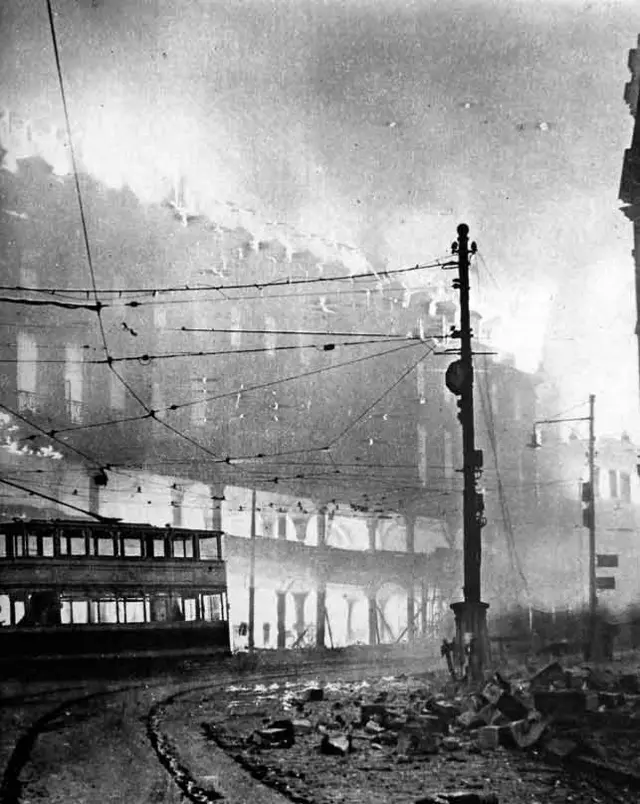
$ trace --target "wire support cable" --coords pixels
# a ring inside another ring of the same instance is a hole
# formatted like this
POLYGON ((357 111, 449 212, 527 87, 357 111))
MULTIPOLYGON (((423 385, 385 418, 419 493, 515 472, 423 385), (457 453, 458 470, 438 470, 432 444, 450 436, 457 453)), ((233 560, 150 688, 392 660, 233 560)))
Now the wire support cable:
MULTIPOLYGON (((293 277, 263 282, 225 283, 202 285, 181 285, 161 287, 117 288, 100 288, 92 286, 91 288, 77 288, 32 287, 20 285, 12 286, 0 285, 0 291, 9 291, 54 294, 60 293, 93 296, 97 293, 118 295, 131 294, 148 294, 154 296, 162 294, 197 292, 205 291, 220 292, 232 290, 256 290, 313 284, 351 281, 365 279, 380 281, 380 278, 423 270, 441 268, 446 260, 440 259, 430 263, 418 264, 409 267, 379 271, 377 277, 369 272, 365 272, 323 277, 293 277)), ((72 159, 75 173, 75 158, 72 159)), ((76 173, 77 189, 79 184, 76 173)), ((130 306, 137 306, 134 301, 130 306)), ((51 0, 47 0, 49 7, 51 0)), ((66 111, 66 101, 64 101, 66 111)))

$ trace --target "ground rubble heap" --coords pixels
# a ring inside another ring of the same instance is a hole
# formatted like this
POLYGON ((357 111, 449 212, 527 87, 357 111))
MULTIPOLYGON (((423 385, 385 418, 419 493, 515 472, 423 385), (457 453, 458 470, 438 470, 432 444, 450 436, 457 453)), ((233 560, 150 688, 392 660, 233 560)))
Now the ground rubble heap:
MULTIPOLYGON (((261 768, 269 755, 278 768, 266 774, 285 776, 290 790, 293 778, 303 782, 313 755, 344 764, 344 774, 361 769, 390 771, 416 762, 429 763, 435 756, 446 762, 466 763, 473 756, 493 754, 498 751, 530 756, 555 765, 585 761, 589 767, 606 759, 606 751, 598 742, 597 728, 614 715, 640 722, 640 687, 633 673, 617 677, 586 667, 566 669, 554 661, 531 676, 507 679, 497 672, 475 687, 437 683, 435 677, 396 677, 381 684, 355 683, 329 684, 282 696, 263 711, 262 724, 245 735, 237 735, 226 747, 244 752, 245 761, 261 768), (301 753, 291 768, 286 765, 294 750, 306 750, 306 764, 301 753)), ((423 804, 449 802, 488 804, 499 799, 492 790, 426 791, 414 801, 423 804)))

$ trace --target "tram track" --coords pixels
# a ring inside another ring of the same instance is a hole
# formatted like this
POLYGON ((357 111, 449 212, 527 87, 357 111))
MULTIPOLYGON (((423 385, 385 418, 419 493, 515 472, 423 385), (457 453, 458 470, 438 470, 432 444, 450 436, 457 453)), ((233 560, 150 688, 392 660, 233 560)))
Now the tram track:
MULTIPOLYGON (((121 720, 127 722, 126 738, 118 750, 134 756, 142 777, 147 778, 136 801, 172 804, 182 801, 204 804, 225 800, 226 796, 213 773, 206 785, 192 772, 179 743, 172 735, 168 724, 176 707, 190 703, 190 697, 206 695, 210 697, 234 684, 248 687, 272 683, 303 682, 323 676, 325 680, 389 674, 392 669, 380 665, 361 663, 354 667, 340 666, 327 667, 326 663, 319 661, 290 669, 282 668, 239 672, 214 667, 202 668, 188 680, 176 681, 167 677, 137 680, 131 683, 90 690, 81 695, 72 695, 77 689, 43 691, 11 699, 13 706, 28 705, 45 709, 18 735, 5 767, 0 784, 0 804, 25 804, 36 799, 56 801, 56 795, 33 794, 33 780, 27 772, 31 764, 36 767, 41 759, 36 756, 39 743, 56 735, 60 741, 78 739, 84 723, 91 721, 90 730, 101 731, 100 719, 107 708, 116 711, 122 706, 121 720), (54 706, 47 706, 48 699, 56 699, 54 706)), ((614 794, 622 787, 611 779, 591 779, 590 786, 608 801, 622 800, 614 794)), ((103 789, 96 791, 96 801, 109 801, 103 789)), ((106 739, 117 740, 124 735, 115 732, 106 739)), ((102 760, 106 768, 112 760, 106 753, 102 760)), ((131 793, 131 781, 117 779, 118 784, 127 784, 131 793)), ((565 767, 569 775, 584 778, 584 773, 573 773, 565 767)), ((111 800, 132 800, 130 794, 127 799, 115 797, 111 800)), ((67 799, 76 800, 72 794, 67 799)))
MULTIPOLYGON (((185 799, 200 804, 223 799, 218 790, 203 790, 189 774, 171 741, 161 728, 162 720, 167 707, 189 695, 206 691, 211 694, 241 680, 244 685, 295 679, 301 680, 322 675, 344 675, 346 667, 336 666, 328 669, 325 662, 315 661, 288 670, 281 668, 259 671, 231 671, 225 668, 221 674, 217 667, 204 666, 200 672, 216 672, 216 677, 201 681, 195 677, 190 680, 176 683, 165 678, 138 680, 133 683, 94 690, 70 697, 67 693, 79 688, 74 687, 63 690, 47 690, 5 698, 3 702, 16 708, 27 704, 46 707, 17 738, 4 769, 0 786, 0 804, 22 804, 24 784, 23 773, 33 758, 33 753, 39 739, 53 730, 63 731, 65 724, 53 729, 57 720, 69 716, 72 710, 88 706, 101 699, 138 693, 147 698, 160 691, 162 696, 153 702, 147 701, 140 704, 145 711, 136 718, 145 724, 144 734, 157 760, 185 799), (45 705, 48 698, 59 698, 61 693, 65 697, 50 708, 45 705)), ((372 672, 373 666, 359 663, 356 673, 372 672)))

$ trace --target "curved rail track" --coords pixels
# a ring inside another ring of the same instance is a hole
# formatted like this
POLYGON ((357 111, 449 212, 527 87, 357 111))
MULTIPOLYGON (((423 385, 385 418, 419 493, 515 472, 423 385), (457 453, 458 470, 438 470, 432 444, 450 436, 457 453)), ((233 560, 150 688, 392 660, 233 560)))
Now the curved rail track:
MULTIPOLYGON (((123 742, 120 750, 129 752, 139 764, 140 774, 155 778, 155 783, 142 784, 137 795, 131 796, 131 780, 127 781, 129 801, 173 804, 184 800, 197 804, 222 801, 226 797, 213 780, 205 786, 192 776, 168 734, 163 729, 163 721, 172 705, 186 701, 190 695, 206 693, 211 694, 241 680, 242 685, 311 680, 321 674, 326 678, 371 675, 389 675, 389 669, 376 664, 360 664, 355 668, 328 666, 320 661, 289 670, 281 668, 244 672, 239 677, 237 672, 217 670, 214 679, 210 675, 212 668, 203 668, 198 675, 178 682, 164 678, 140 680, 127 684, 111 684, 76 695, 78 686, 6 699, 9 703, 42 709, 16 739, 5 766, 0 785, 0 804, 24 804, 25 800, 33 800, 34 796, 25 794, 33 780, 23 778, 30 765, 37 765, 37 742, 52 731, 62 739, 66 730, 81 721, 102 716, 107 702, 112 709, 122 707, 122 718, 135 725, 128 727, 129 735, 119 735, 123 742), (208 670, 209 678, 202 677, 208 670)), ((617 802, 628 801, 622 788, 628 789, 628 780, 613 777, 605 778, 571 767, 563 769, 584 787, 586 783, 593 792, 594 800, 617 802)), ((95 800, 109 801, 103 787, 95 800)), ((105 756, 104 761, 113 768, 114 757, 105 756)), ((116 733, 109 733, 108 739, 116 741, 116 733)), ((116 783, 124 784, 124 774, 116 783)), ((41 791, 35 797, 45 797, 41 791)), ((118 796, 113 801, 126 800, 118 796)))

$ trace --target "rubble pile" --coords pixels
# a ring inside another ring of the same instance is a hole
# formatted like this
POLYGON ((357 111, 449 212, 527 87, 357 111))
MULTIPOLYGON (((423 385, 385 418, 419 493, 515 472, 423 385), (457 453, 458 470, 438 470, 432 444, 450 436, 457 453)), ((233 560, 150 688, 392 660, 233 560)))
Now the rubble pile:
POLYGON ((514 781, 518 779, 517 763, 533 762, 540 768, 556 767, 556 780, 564 767, 579 764, 580 770, 600 773, 602 765, 616 783, 634 786, 633 764, 640 770, 637 739, 630 740, 628 758, 619 753, 623 738, 616 736, 617 765, 606 746, 613 724, 622 732, 637 730, 640 723, 640 687, 637 675, 615 676, 586 667, 565 669, 555 660, 529 678, 505 679, 497 672, 476 688, 436 684, 435 676, 387 678, 376 682, 334 683, 305 689, 288 687, 254 699, 253 709, 230 700, 226 713, 206 725, 207 733, 257 777, 299 802, 361 801, 364 789, 369 802, 469 803, 504 800, 505 768, 511 768, 514 781), (499 776, 502 789, 499 797, 496 785, 499 776), (348 797, 353 789, 359 797, 348 797))

